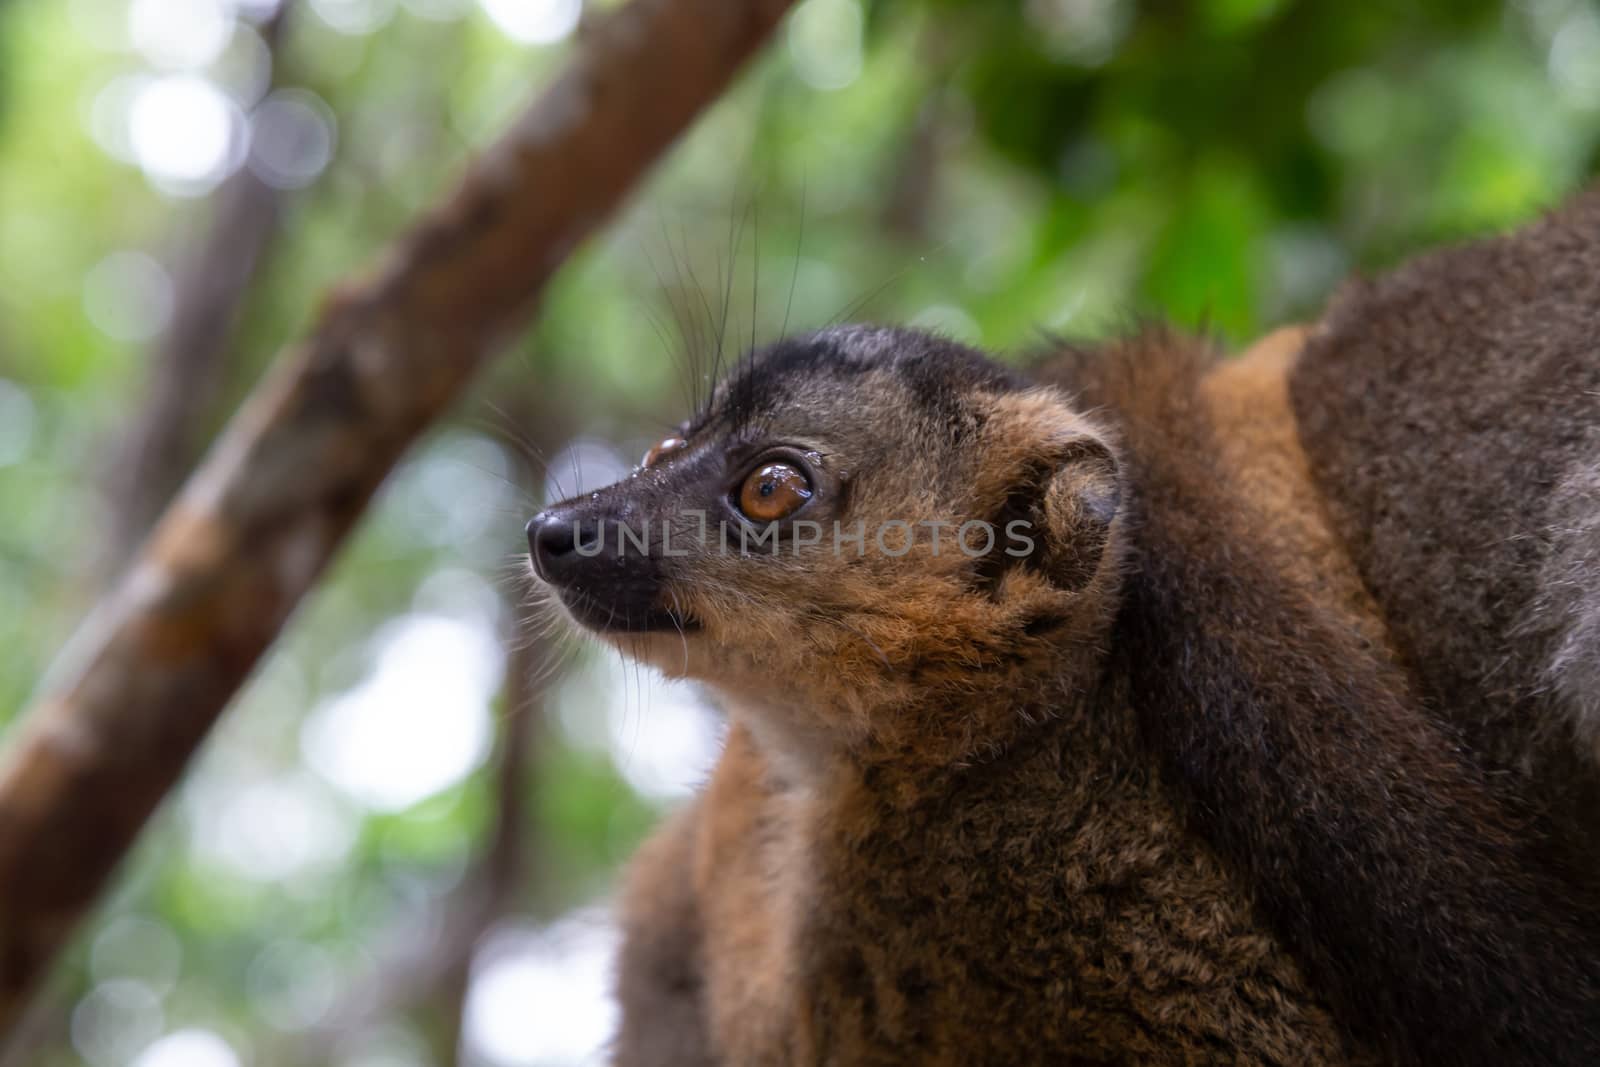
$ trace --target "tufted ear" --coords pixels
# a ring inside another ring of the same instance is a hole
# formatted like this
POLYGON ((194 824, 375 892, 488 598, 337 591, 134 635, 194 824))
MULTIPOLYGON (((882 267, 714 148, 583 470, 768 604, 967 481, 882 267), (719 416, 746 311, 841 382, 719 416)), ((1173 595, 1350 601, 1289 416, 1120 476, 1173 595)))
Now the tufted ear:
POLYGON ((988 424, 991 498, 997 502, 993 522, 1005 547, 1001 557, 988 561, 988 576, 997 581, 1006 568, 1019 565, 1034 569, 1062 588, 1077 589, 1091 582, 1110 543, 1111 529, 1123 501, 1121 467, 1107 435, 1072 409, 1054 390, 1039 389, 996 399, 988 424))
POLYGON ((1098 434, 1086 433, 1061 449, 1046 480, 1036 508, 1040 530, 1041 569, 1064 588, 1079 588, 1093 579, 1109 543, 1111 526, 1120 508, 1122 493, 1119 464, 1109 445, 1098 434))

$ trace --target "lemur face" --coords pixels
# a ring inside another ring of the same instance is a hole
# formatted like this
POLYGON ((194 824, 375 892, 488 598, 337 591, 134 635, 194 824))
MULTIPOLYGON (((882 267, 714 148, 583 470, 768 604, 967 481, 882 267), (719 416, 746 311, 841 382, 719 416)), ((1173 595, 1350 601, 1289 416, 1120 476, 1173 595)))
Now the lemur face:
POLYGON ((944 689, 969 693, 1026 667, 1062 641, 1084 640, 1115 577, 1107 550, 1119 502, 1116 462, 1104 436, 1052 389, 1035 387, 968 348, 910 330, 845 327, 784 341, 749 354, 717 389, 708 408, 654 448, 633 475, 607 488, 553 505, 528 523, 532 567, 577 624, 669 674, 697 677, 745 698, 876 705, 944 689))

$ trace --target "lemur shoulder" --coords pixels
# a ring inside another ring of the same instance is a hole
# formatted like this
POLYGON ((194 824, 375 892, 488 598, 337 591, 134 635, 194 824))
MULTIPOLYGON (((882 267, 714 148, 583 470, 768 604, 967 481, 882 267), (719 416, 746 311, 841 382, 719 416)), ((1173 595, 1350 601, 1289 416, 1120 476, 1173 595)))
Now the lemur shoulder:
POLYGON ((1525 234, 1430 257, 1345 298, 1309 335, 1278 334, 1241 361, 1221 362, 1203 343, 1160 331, 1099 349, 1068 349, 1031 377, 917 331, 848 326, 777 343, 743 360, 703 410, 628 481, 546 511, 529 526, 534 567, 577 621, 639 660, 707 682, 728 709, 730 739, 705 792, 640 852, 624 897, 617 1063, 1588 1063, 1600 1061, 1600 914, 1581 814, 1534 772, 1597 773, 1569 742, 1596 718, 1583 679, 1600 653, 1600 574, 1583 566, 1595 548, 1600 220, 1592 196, 1525 234), (1432 632, 1481 625, 1455 593, 1421 587, 1452 573, 1438 552, 1456 551, 1473 583, 1522 592, 1488 635, 1432 632), (1031 552, 937 550, 920 530, 1027 529, 1031 552), (860 541, 802 538, 801 523, 866 527, 860 541), (727 529, 777 531, 766 549, 728 551, 727 529), (651 526, 646 548, 611 541, 605 523, 651 526), (1482 309, 1456 310, 1461 271, 1479 280, 1482 309), (1497 306, 1527 320, 1502 338, 1484 330, 1497 306), (1538 372, 1510 373, 1522 341, 1541 344, 1538 372), (1547 391, 1564 395, 1554 420, 1528 413, 1547 391), (1474 658, 1492 646, 1508 668, 1492 686, 1490 666, 1474 658), (1485 547, 1535 530, 1538 550, 1485 547), (1526 273, 1493 289, 1508 260, 1526 273), (1538 268, 1541 246, 1565 262, 1538 268), (1527 477, 1513 489, 1486 475, 1527 477))

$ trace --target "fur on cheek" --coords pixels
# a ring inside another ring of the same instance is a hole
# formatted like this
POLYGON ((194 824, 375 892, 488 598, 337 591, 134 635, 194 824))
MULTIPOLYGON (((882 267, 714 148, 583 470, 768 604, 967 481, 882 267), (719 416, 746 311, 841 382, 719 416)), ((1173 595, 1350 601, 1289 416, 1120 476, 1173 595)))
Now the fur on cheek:
POLYGON ((1064 645, 1079 645, 1098 657, 1102 615, 1089 592, 1062 592, 1041 575, 1018 568, 1006 574, 995 592, 976 591, 965 568, 952 567, 937 575, 912 565, 905 574, 855 573, 828 576, 826 599, 795 589, 730 591, 726 582, 676 579, 672 596, 693 614, 702 629, 686 635, 655 634, 641 657, 668 672, 693 676, 743 703, 764 701, 804 720, 804 727, 836 747, 904 753, 913 746, 931 762, 959 761, 1005 744, 1029 715, 1017 708, 1019 697, 1042 695, 1060 680, 1064 645), (993 701, 973 701, 987 691, 996 694, 993 701))

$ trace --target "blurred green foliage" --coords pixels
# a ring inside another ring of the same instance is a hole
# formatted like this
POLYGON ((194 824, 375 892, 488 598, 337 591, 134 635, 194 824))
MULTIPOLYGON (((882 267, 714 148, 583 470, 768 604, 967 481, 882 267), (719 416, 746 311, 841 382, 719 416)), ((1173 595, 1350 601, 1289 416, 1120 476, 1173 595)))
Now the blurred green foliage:
MULTIPOLYGON (((529 608, 515 570, 521 523, 547 488, 572 488, 569 441, 597 438, 634 457, 703 390, 713 351, 846 317, 918 322, 1009 353, 1038 343, 1039 329, 1096 337, 1153 314, 1241 343, 1273 324, 1313 313, 1342 275, 1391 263, 1422 246, 1523 220, 1583 184, 1600 161, 1600 8, 1575 0, 1354 5, 1323 0, 994 0, 805 0, 766 55, 685 140, 623 216, 557 277, 533 324, 451 420, 395 475, 355 542, 232 711, 74 949, 39 1020, 26 1063, 226 1064, 208 1034, 241 1064, 448 1062, 458 1042, 459 979, 373 1017, 330 1017, 382 974, 383 945, 429 930, 496 822, 494 761, 450 725, 504 726, 503 655, 470 669, 478 645, 503 642, 529 608), (463 645, 405 683, 433 702, 435 717, 398 705, 389 731, 350 709, 383 704, 398 618, 463 645), (463 749, 452 770, 417 770, 412 791, 378 797, 359 775, 405 770, 419 730, 423 750, 463 749)), ((218 220, 217 174, 174 180, 201 140, 202 112, 141 110, 151 84, 211 85, 236 125, 261 119, 261 5, 184 0, 180 23, 162 23, 147 0, 0 6, 0 512, 0 712, 14 714, 102 586, 107 469, 142 404, 145 374, 187 253, 218 220), (207 55, 187 37, 206 10, 224 17, 224 42, 207 55)), ((275 81, 323 117, 332 155, 282 192, 278 233, 253 281, 231 346, 224 399, 201 420, 218 427, 279 348, 305 327, 327 285, 367 264, 556 69, 570 43, 567 4, 454 0, 302 0, 276 53, 275 81)), ((643 674, 552 638, 534 650, 545 699, 522 792, 532 854, 501 930, 531 931, 607 893, 616 869, 658 816, 706 770, 704 743, 653 786, 641 772, 697 720, 643 674)), ((574 1059, 560 1041, 507 1043, 482 954, 460 1044, 469 1063, 574 1059)), ((557 1031, 578 1009, 528 1003, 527 1032, 557 1031)))

